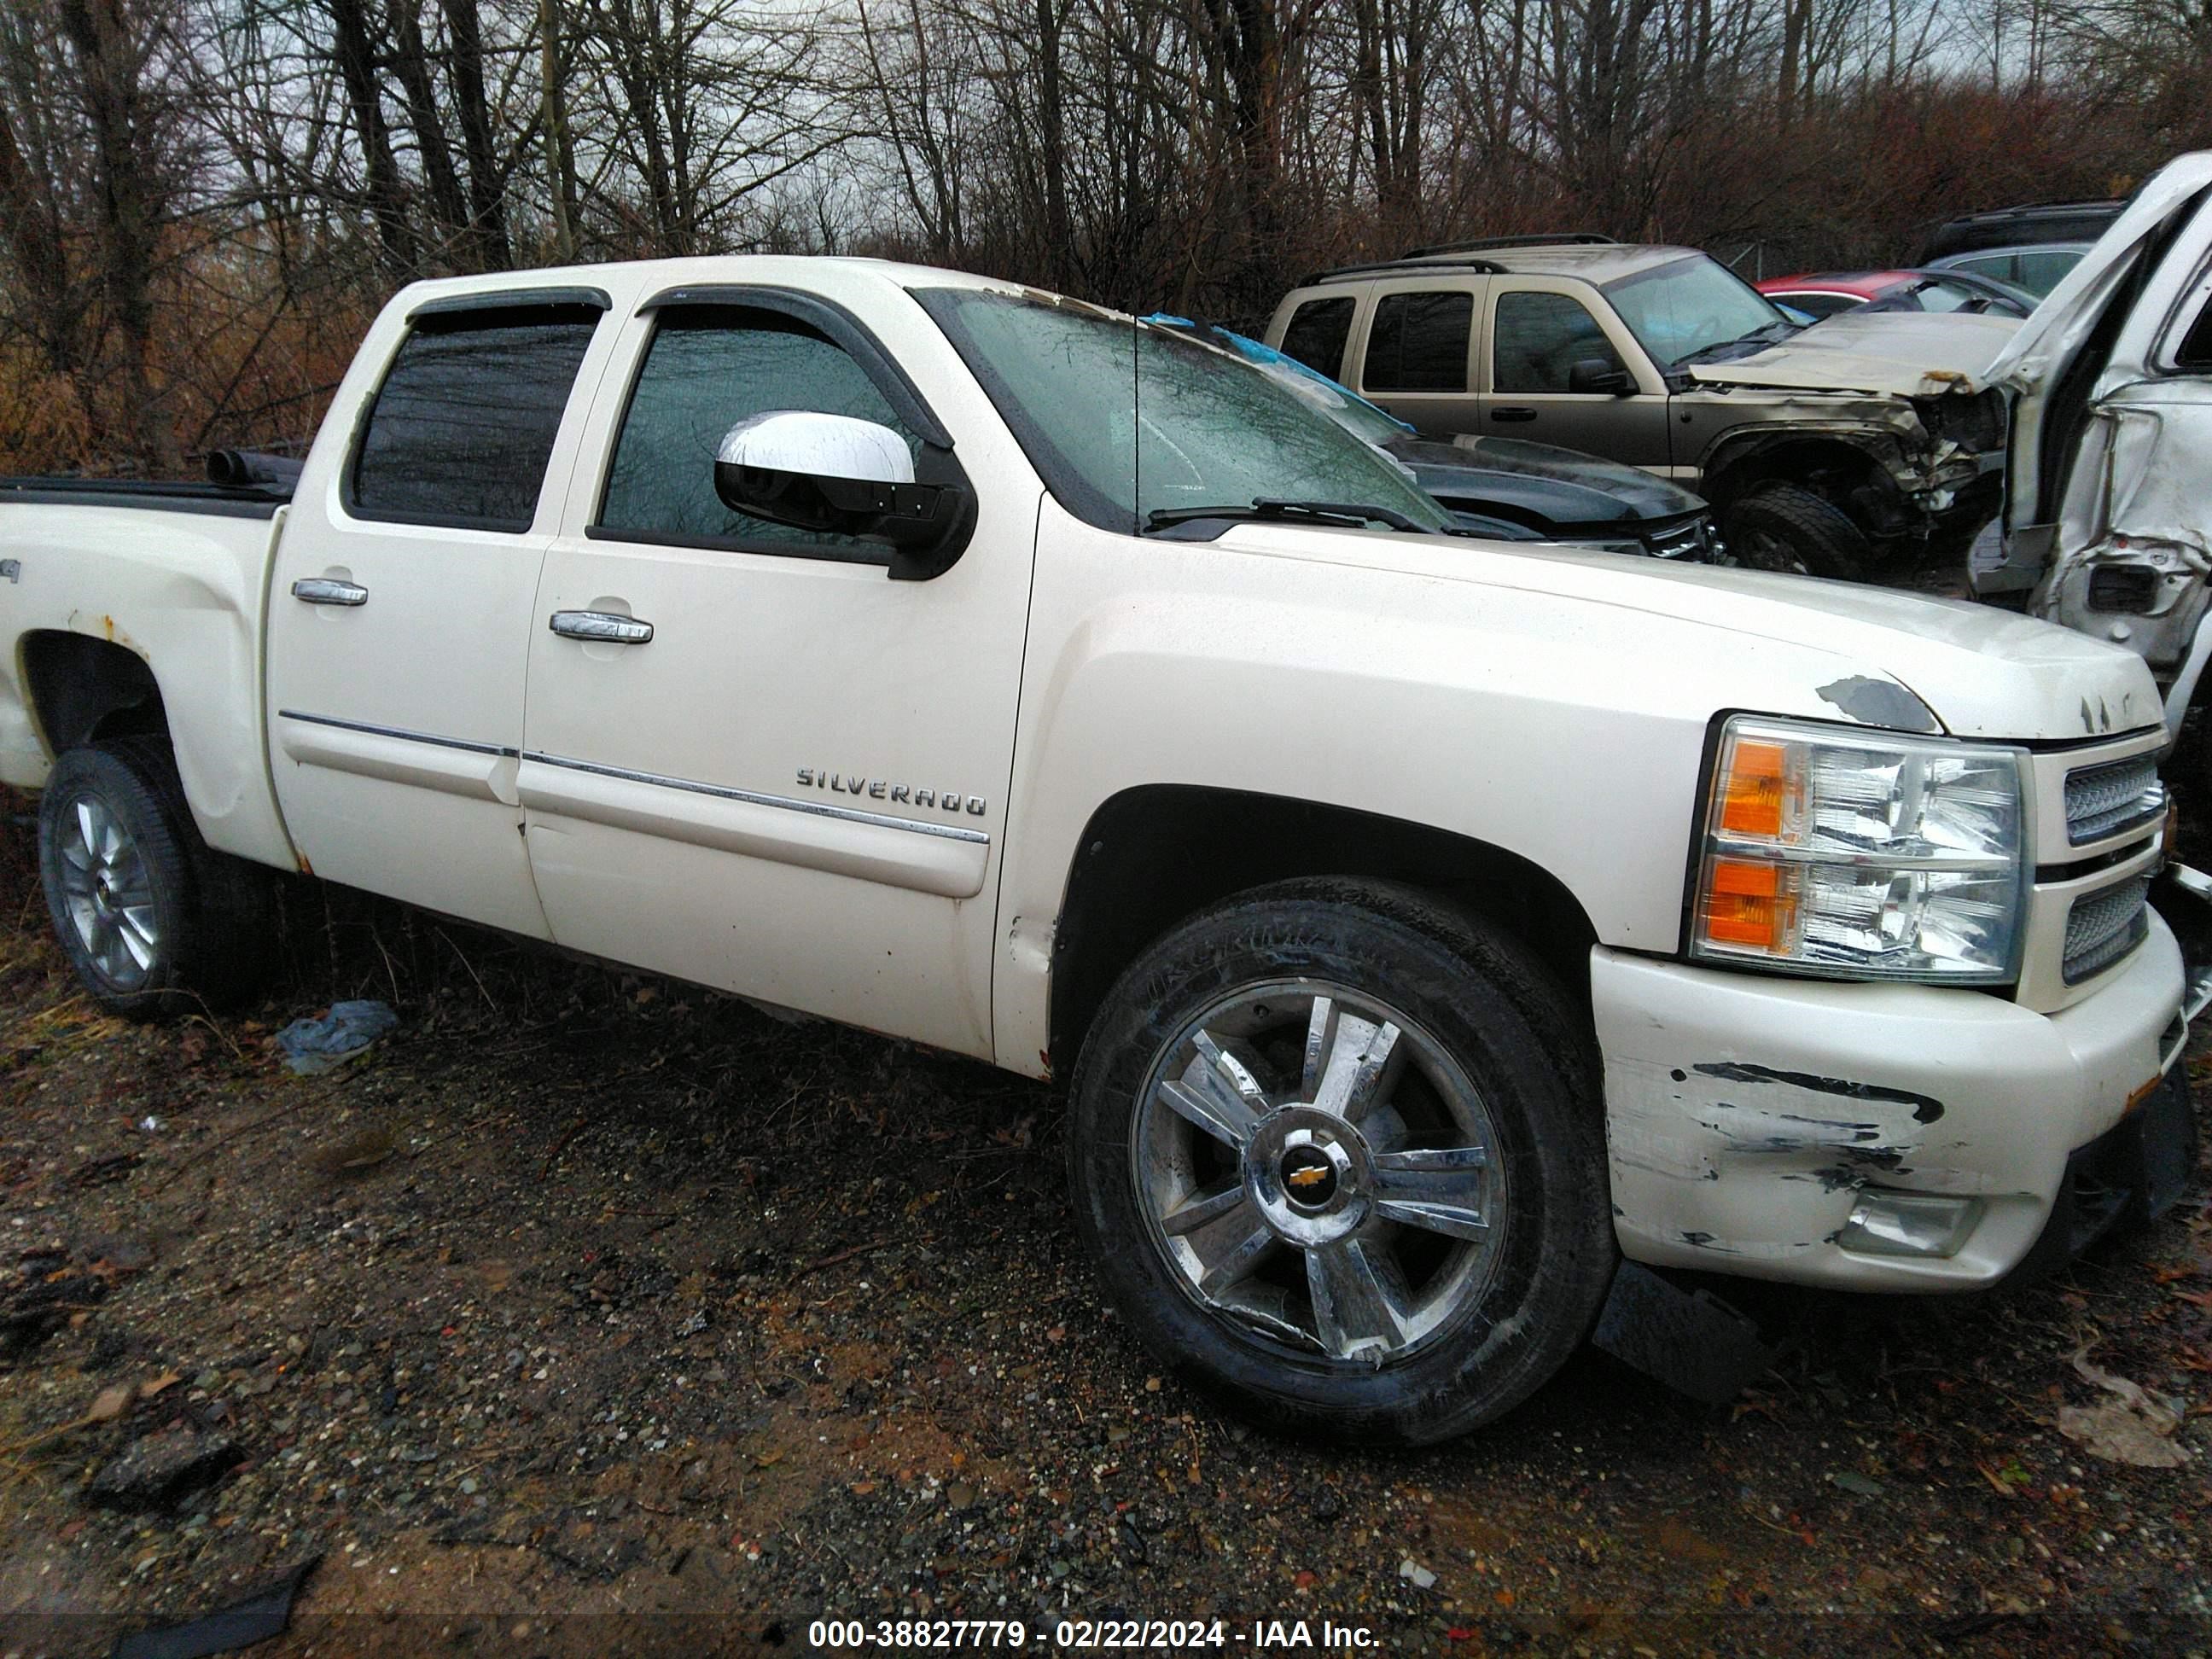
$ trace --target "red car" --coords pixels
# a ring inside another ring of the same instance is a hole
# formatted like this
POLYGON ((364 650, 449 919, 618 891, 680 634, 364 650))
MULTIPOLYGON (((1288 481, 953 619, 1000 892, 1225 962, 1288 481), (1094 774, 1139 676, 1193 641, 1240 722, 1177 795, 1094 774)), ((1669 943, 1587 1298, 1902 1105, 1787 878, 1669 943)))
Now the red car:
POLYGON ((1754 285, 1763 295, 1819 319, 1863 306, 1879 311, 1911 311, 2026 317, 2036 303, 2034 297, 2006 283, 1966 271, 1899 270, 1865 272, 1807 273, 1759 281, 1754 285))

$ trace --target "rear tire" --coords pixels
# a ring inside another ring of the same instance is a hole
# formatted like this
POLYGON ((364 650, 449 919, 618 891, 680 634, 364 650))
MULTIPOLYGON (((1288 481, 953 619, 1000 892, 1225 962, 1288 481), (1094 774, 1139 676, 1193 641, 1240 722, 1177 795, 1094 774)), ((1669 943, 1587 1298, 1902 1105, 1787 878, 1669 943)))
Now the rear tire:
POLYGON ((1863 532, 1839 508, 1808 489, 1790 483, 1769 483, 1752 487, 1731 503, 1724 515, 1724 539, 1738 566, 1850 580, 1865 580, 1872 563, 1872 548, 1863 532))
POLYGON ((88 990, 105 1009, 132 1018, 157 1019, 235 1004, 258 984, 270 933, 270 882, 259 867, 207 848, 191 818, 166 739, 140 735, 70 750, 56 761, 42 795, 39 820, 40 868, 51 919, 64 953, 88 990))
POLYGON ((1185 921, 1149 948, 1109 993, 1079 1060, 1069 1115, 1069 1170, 1079 1231, 1113 1300, 1141 1340, 1180 1376, 1273 1425, 1370 1444, 1419 1444, 1461 1434, 1504 1414, 1547 1380, 1585 1339, 1616 1264, 1598 1091, 1587 1032, 1555 983, 1504 934, 1407 888, 1333 878, 1259 889, 1185 921))

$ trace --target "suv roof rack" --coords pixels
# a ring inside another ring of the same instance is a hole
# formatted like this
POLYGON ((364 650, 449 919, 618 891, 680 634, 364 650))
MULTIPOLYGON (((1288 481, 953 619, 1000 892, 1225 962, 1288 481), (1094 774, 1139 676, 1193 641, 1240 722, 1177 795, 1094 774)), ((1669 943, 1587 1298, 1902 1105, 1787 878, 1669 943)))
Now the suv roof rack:
POLYGON ((1529 234, 1460 240, 1415 247, 1405 258, 1419 258, 1435 255, 1487 249, 1565 245, 1616 245, 1616 239, 1598 233, 1574 232, 1553 234, 1529 234))
POLYGON ((1401 258, 1346 265, 1309 273, 1299 279, 1298 287, 1312 286, 1364 275, 1401 270, 1412 270, 1425 274, 1439 271, 1462 271, 1486 275, 1505 274, 1503 267, 1492 261, 1475 259, 1431 260, 1401 258))

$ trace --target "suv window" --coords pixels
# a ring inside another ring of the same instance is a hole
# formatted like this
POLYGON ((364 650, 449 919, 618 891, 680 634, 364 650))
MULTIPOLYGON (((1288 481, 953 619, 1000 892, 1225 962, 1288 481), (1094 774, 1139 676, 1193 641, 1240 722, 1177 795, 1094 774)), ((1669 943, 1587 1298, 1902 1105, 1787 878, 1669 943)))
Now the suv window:
POLYGON ((1393 392, 1466 392, 1467 361, 1473 320, 1473 295, 1465 291, 1391 293, 1379 300, 1370 330, 1362 382, 1367 389, 1393 392))
POLYGON ((1612 370, 1625 367, 1594 317, 1583 305, 1570 295, 1547 292, 1506 291, 1498 295, 1495 309, 1493 390, 1516 392, 1567 392, 1571 365, 1586 359, 1602 359, 1612 370))
POLYGON ((782 313, 744 306, 671 306, 663 310, 634 388, 611 465, 594 533, 635 540, 888 561, 889 549, 854 537, 777 525, 733 511, 723 503, 714 488, 713 469, 721 441, 732 425, 755 413, 793 410, 838 414, 877 422, 899 433, 914 453, 921 444, 850 355, 817 329, 782 313))
POLYGON ((514 532, 527 531, 533 519, 551 450, 577 372, 603 313, 588 306, 535 307, 509 310, 461 312, 422 319, 404 339, 371 407, 348 482, 347 508, 362 518, 514 532))
POLYGON ((1341 380, 1344 356, 1356 304, 1350 295, 1305 301, 1296 309, 1285 329, 1279 350, 1333 380, 1341 380))

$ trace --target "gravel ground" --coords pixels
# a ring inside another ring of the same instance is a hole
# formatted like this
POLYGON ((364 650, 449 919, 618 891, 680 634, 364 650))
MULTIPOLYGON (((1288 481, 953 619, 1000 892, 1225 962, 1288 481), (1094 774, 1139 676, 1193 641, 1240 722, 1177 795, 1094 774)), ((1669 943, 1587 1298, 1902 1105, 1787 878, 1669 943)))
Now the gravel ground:
POLYGON ((1419 1455, 1354 1455, 1270 1437, 1160 1375, 1101 1304, 1068 1237, 1051 1092, 975 1064, 826 1025, 791 1026, 690 988, 572 964, 380 903, 295 889, 270 1000, 240 1016, 145 1029, 100 1017, 47 944, 20 802, 0 842, 0 1639, 6 1653, 104 1653, 118 1632, 222 1607, 320 1553, 277 1653, 805 1652, 817 1619, 1021 1619, 1039 1646, 1064 1619, 1220 1619, 1224 1652, 1354 1627, 1381 1651, 1596 1655, 2212 1652, 2206 1504, 2212 1243, 2203 1180, 2170 1217, 2032 1291, 1943 1304, 1767 1293, 1754 1310, 1790 1338, 1786 1357, 1731 1408, 1692 1407, 1594 1353, 1492 1431, 1419 1455), (2182 1410, 2179 1468, 2100 1459, 2060 1432, 2059 1412, 2112 1397, 2075 1369, 2074 1355, 2182 1410), (294 1078, 270 1049, 277 1026, 355 994, 393 1001, 400 1029, 331 1076, 294 1078))

